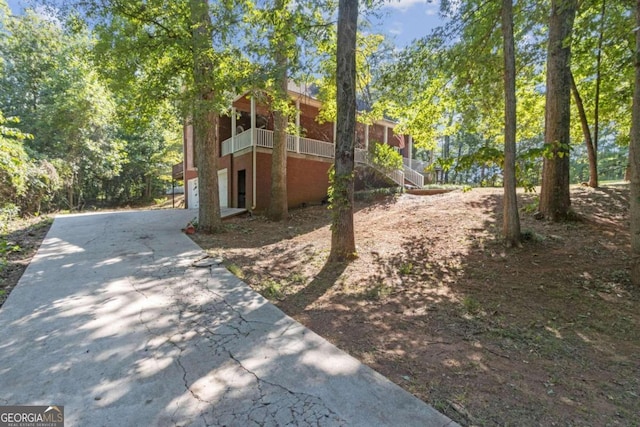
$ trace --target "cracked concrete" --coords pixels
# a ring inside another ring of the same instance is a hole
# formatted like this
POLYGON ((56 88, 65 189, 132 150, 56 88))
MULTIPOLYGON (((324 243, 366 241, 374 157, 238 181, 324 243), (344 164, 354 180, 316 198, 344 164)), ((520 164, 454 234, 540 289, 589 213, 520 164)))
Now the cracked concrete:
POLYGON ((7 404, 64 404, 67 426, 101 425, 106 426, 312 426, 443 426, 456 424, 284 314, 220 265, 203 259, 203 252, 179 230, 193 217, 190 211, 109 212, 105 213, 58 217, 30 266, 0 312, 0 402, 7 404))

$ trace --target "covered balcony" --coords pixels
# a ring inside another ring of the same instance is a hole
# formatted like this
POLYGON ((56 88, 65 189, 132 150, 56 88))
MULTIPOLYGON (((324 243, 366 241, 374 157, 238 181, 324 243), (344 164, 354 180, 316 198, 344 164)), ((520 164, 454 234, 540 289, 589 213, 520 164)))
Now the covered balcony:
MULTIPOLYGON (((269 149, 273 149, 273 137, 274 131, 265 129, 255 129, 251 128, 223 141, 221 145, 221 156, 225 156, 236 153, 255 146, 269 149)), ((303 137, 296 135, 287 135, 287 152, 324 158, 333 158, 335 153, 335 145, 330 142, 322 141, 303 137)), ((418 187, 424 187, 424 175, 411 168, 405 164, 403 170, 397 170, 385 172, 387 176, 399 185, 405 185, 407 182, 418 187)), ((376 169, 376 165, 371 161, 370 156, 367 150, 355 148, 355 161, 361 164, 365 164, 376 169)))

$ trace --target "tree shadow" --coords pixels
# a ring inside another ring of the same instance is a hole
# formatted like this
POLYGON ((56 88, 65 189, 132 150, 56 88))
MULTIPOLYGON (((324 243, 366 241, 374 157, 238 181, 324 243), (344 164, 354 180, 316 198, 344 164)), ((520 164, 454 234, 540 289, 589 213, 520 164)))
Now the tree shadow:
POLYGON ((291 316, 296 316, 304 311, 327 292, 327 290, 334 286, 349 264, 345 262, 339 263, 329 262, 327 261, 319 272, 310 283, 301 288, 298 292, 287 296, 286 300, 278 304, 285 312, 291 316))
MULTIPOLYGON (((635 326, 640 318, 633 308, 640 299, 640 292, 631 286, 628 268, 628 231, 620 227, 628 222, 628 195, 624 189, 606 189, 574 193, 574 206, 580 214, 597 219, 580 222, 551 223, 534 219, 533 213, 521 212, 521 224, 531 238, 520 248, 505 249, 502 239, 502 195, 491 194, 465 202, 460 206, 444 205, 441 212, 430 210, 428 215, 450 217, 447 227, 440 227, 428 216, 424 216, 425 228, 383 252, 371 251, 370 272, 348 288, 346 273, 332 278, 343 290, 332 294, 320 305, 310 305, 295 314, 339 346, 463 424, 502 425, 527 419, 541 425, 559 421, 589 425, 618 415, 631 425, 639 421, 628 391, 640 387, 638 367, 631 362, 640 342, 635 326), (442 252, 450 238, 461 242, 454 250, 442 252), (456 220, 472 214, 478 217, 476 223, 456 220), (614 400, 601 397, 607 392, 614 400)), ((535 194, 519 194, 519 207, 535 201, 535 194)))
MULTIPOLYGON (((226 219, 223 225, 225 232, 211 235, 197 233, 190 236, 199 246, 206 250, 248 248, 252 248, 275 244, 284 240, 292 238, 298 235, 306 234, 325 227, 329 227, 332 221, 332 214, 327 205, 317 205, 297 208, 289 210, 289 217, 287 221, 274 222, 261 215, 247 215, 226 219)), ((373 194, 354 202, 354 213, 376 209, 389 209, 396 199, 397 195, 379 194, 373 194)))
POLYGON ((447 421, 425 405, 291 319, 222 267, 198 268, 192 264, 204 254, 178 231, 189 212, 145 212, 71 216, 57 219, 38 254, 0 313, 0 403, 7 404, 57 404, 65 406, 66 422, 71 425, 92 425, 99 418, 104 425, 346 425, 388 425, 447 421), (395 414, 397 402, 404 410, 395 414))

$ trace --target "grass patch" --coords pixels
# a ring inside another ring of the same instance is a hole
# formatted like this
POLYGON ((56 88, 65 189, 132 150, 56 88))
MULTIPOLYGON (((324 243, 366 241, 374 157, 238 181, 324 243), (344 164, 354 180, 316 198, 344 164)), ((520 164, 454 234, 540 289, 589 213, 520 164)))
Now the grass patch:
POLYGON ((409 275, 413 273, 414 271, 414 266, 411 262, 408 262, 401 264, 399 268, 399 273, 402 275, 409 275))
POLYGON ((245 276, 243 270, 238 265, 234 264, 230 264, 226 266, 229 271, 237 277, 241 279, 245 279, 245 276))
POLYGON ((273 300, 281 300, 284 296, 283 289, 283 285, 279 282, 273 279, 267 279, 261 283, 261 291, 262 295, 268 299, 273 300))
POLYGON ((294 284, 305 284, 307 280, 307 279, 302 273, 296 272, 292 272, 287 279, 289 283, 294 284))
POLYGON ((393 288, 383 283, 377 283, 376 285, 369 289, 364 293, 364 298, 368 300, 379 301, 389 296, 393 292, 393 288))
POLYGON ((480 312, 481 306, 479 301, 473 297, 471 296, 465 296, 462 302, 466 312, 470 314, 476 314, 480 312))

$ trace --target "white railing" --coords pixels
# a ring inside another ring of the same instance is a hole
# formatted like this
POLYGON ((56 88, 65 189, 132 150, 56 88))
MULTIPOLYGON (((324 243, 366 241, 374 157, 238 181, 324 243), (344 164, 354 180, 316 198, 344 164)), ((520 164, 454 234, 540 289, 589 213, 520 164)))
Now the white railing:
POLYGON ((296 152, 296 136, 287 134, 287 151, 294 152, 296 152))
POLYGON ((384 174, 391 179, 398 185, 404 186, 405 176, 404 172, 401 170, 394 170, 387 172, 383 171, 371 161, 370 162, 368 151, 361 149, 355 149, 354 155, 356 163, 362 163, 367 165, 375 169, 384 174))
MULTIPOLYGON (((327 158, 334 158, 335 154, 335 147, 333 143, 322 141, 291 135, 287 135, 287 151, 327 158)), ((358 163, 364 163, 384 173, 396 183, 403 186, 406 179, 415 185, 422 187, 424 182, 420 183, 418 176, 423 177, 419 173, 406 167, 404 173, 401 169, 388 172, 383 172, 370 161, 366 150, 359 149, 355 149, 355 161, 358 163), (407 169, 411 177, 405 175, 407 169)), ((251 140, 252 134, 250 129, 237 135, 233 141, 233 137, 223 141, 221 153, 222 157, 252 146, 251 140)), ((273 131, 264 129, 256 129, 256 146, 273 149, 273 131)))
MULTIPOLYGON (((334 145, 335 144, 303 137, 298 137, 294 135, 287 135, 287 150, 291 152, 296 152, 302 154, 306 154, 329 158, 334 158, 334 145)), ((273 148, 273 138, 274 132, 270 130, 261 129, 257 129, 257 147, 273 148)))
POLYGON ((307 154, 314 155, 321 157, 332 158, 335 156, 335 147, 333 143, 331 143, 301 137, 299 138, 300 144, 299 152, 303 154, 307 154))
POLYGON ((260 129, 256 129, 256 140, 257 138, 256 144, 258 147, 273 148, 273 131, 268 130, 258 128, 260 129))
POLYGON ((410 168, 406 165, 404 168, 404 175, 406 180, 415 185, 419 187, 423 187, 424 185, 424 175, 421 174, 415 170, 410 168))
POLYGON ((241 150, 252 146, 251 141, 251 128, 239 134, 237 134, 234 141, 233 137, 223 141, 221 151, 221 157, 241 150))

